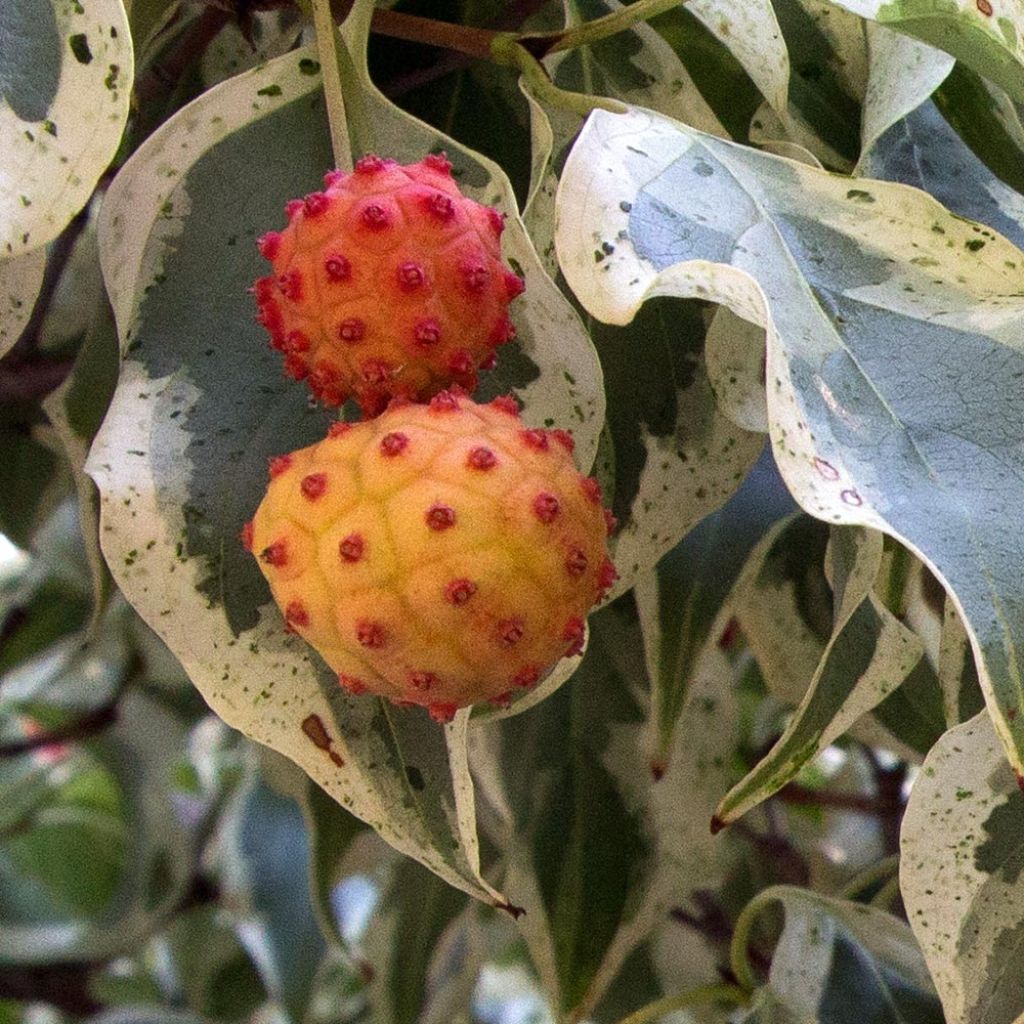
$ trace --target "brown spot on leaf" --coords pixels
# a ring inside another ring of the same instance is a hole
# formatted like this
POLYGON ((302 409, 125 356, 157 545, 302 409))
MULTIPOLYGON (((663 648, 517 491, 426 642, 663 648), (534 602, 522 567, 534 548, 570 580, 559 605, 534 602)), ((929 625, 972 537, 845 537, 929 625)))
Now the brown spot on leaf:
POLYGON ((301 724, 301 728, 303 732, 317 748, 325 752, 333 763, 340 768, 344 765, 344 760, 333 748, 333 740, 319 716, 314 713, 305 718, 301 724))

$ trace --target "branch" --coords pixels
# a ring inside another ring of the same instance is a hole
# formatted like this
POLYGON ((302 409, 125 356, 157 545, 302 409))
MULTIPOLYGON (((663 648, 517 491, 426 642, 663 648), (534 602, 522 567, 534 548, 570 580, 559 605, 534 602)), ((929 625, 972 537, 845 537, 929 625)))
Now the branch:
POLYGON ((44 748, 87 739, 101 732, 117 721, 118 717, 117 703, 120 696, 120 692, 107 702, 66 724, 36 735, 0 744, 0 759, 18 756, 44 748))

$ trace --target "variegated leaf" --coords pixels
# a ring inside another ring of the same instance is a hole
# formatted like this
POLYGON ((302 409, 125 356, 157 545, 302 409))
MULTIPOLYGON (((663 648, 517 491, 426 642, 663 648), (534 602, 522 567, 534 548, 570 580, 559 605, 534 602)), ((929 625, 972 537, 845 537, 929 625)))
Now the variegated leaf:
POLYGON ((132 41, 122 0, 92 0, 87 5, 66 0, 20 0, 0 7, 0 134, 5 140, 5 154, 0 176, 0 252, 5 258, 36 249, 55 238, 88 200, 98 180, 114 156, 126 123, 134 72, 132 41))
POLYGON ((789 488, 804 507, 823 519, 885 530, 922 558, 953 594, 981 658, 981 678, 990 712, 1013 764, 1024 764, 1024 685, 1017 664, 1024 633, 1019 586, 1024 573, 1024 552, 1015 544, 1017 511, 1024 496, 1024 469, 1013 427, 1024 419, 1024 400, 1016 376, 1024 373, 1024 339, 1020 334, 1024 256, 987 227, 958 218, 921 192, 883 182, 854 182, 723 142, 641 110, 625 115, 593 114, 565 169, 559 196, 558 251, 567 280, 586 307, 601 319, 620 324, 633 317, 646 297, 695 294, 722 302, 767 330, 767 387, 773 449, 789 488), (595 239, 619 237, 615 253, 596 270, 590 255, 595 239))
POLYGON ((901 831, 901 891, 910 922, 922 948, 950 1024, 1017 1024, 1024 1015, 1024 981, 1018 969, 1024 924, 1024 833, 1020 827, 1024 808, 1024 792, 1006 760, 989 717, 983 713, 947 732, 929 755, 911 793, 901 831))
POLYGON ((46 262, 45 249, 40 249, 0 261, 0 358, 17 342, 29 320, 43 280, 46 262))

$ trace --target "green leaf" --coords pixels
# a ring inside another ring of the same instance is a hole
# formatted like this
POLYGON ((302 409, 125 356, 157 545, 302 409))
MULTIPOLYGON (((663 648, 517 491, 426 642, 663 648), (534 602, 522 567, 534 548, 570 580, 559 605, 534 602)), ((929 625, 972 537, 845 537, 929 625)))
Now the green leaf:
POLYGON ((981 677, 987 703, 1014 764, 1024 764, 1024 686, 1016 664, 1022 620, 1005 610, 1016 605, 1024 568, 1004 546, 1024 493, 1024 467, 1006 445, 1006 429, 1024 416, 1013 374, 1024 371, 1019 325, 1024 277, 1021 252, 989 229, 954 216, 923 193, 889 183, 845 180, 704 136, 646 112, 592 116, 563 172, 557 245, 567 280, 592 314, 613 322, 628 321, 651 292, 714 297, 767 330, 768 401, 773 449, 787 484, 803 507, 829 521, 882 528, 921 556, 955 596, 981 657, 981 677), (592 268, 590 240, 594 231, 628 234, 599 276, 592 268), (984 373, 964 375, 963 366, 999 366, 997 389, 984 373))
POLYGON ((34 250, 52 240, 87 202, 98 179, 116 153, 127 118, 134 68, 128 21, 121 0, 93 0, 87 5, 46 0, 28 0, 4 6, 0 14, 0 121, 0 131, 7 142, 4 156, 5 172, 0 197, 0 252, 5 258, 34 250))
POLYGON ((240 935, 270 994, 284 1006, 294 1022, 301 1021, 310 999, 313 981, 326 947, 311 901, 309 842, 300 809, 294 800, 274 792, 251 765, 244 784, 236 794, 227 813, 227 851, 223 866, 232 904, 242 926, 240 935))
POLYGON ((101 552, 99 534, 100 501, 97 486, 86 474, 84 468, 90 446, 96 435, 114 392, 119 367, 117 335, 109 305, 103 295, 95 310, 71 372, 67 379, 45 399, 43 405, 70 465, 78 500, 80 525, 92 578, 93 626, 97 623, 111 595, 112 579, 101 552))
POLYGON ((45 251, 41 249, 0 261, 0 358, 18 341, 30 317, 42 284, 46 261, 45 251))
POLYGON ((761 102, 759 91, 741 64, 721 41, 690 12, 689 5, 682 5, 651 20, 650 25, 668 42, 690 74, 699 90, 732 139, 747 141, 751 121, 761 102))
POLYGON ((838 5, 862 17, 873 20, 945 51, 1007 91, 1018 102, 1024 101, 1024 50, 1018 28, 1020 9, 1017 2, 995 11, 990 3, 967 0, 837 0, 838 5))
POLYGON ((869 176, 879 176, 866 161, 875 142, 893 125, 919 107, 950 74, 955 62, 948 54, 877 24, 872 23, 867 26, 869 49, 869 73, 863 104, 861 127, 861 154, 857 167, 869 176))
POLYGON ((950 75, 934 94, 934 100, 945 118, 972 150, 1000 179, 1018 192, 1024 191, 1024 175, 1021 168, 1021 156, 1024 151, 1024 131, 1018 106, 1005 92, 961 64, 957 63, 950 75))
POLYGON ((954 213, 988 225, 1020 248, 1024 243, 1024 199, 1017 191, 1005 184, 969 149, 932 103, 925 103, 896 124, 883 135, 865 161, 865 170, 876 177, 899 182, 926 190, 954 213))
POLYGON ((27 602, 18 604, 5 611, 3 643, 0 647, 0 673, 7 672, 22 662, 45 651, 62 637, 80 630, 89 618, 90 602, 82 594, 62 581, 50 578, 45 581, 27 602))
POLYGON ((790 782, 805 765, 906 679, 924 655, 921 641, 889 612, 872 592, 881 567, 882 535, 874 531, 833 528, 825 563, 830 566, 834 601, 834 630, 807 691, 781 737, 755 768, 723 798, 716 813, 717 825, 728 824, 790 782))
POLYGON ((637 618, 627 595, 593 615, 591 645, 571 684, 540 705, 510 720, 473 729, 473 768, 489 804, 500 810, 501 823, 490 828, 491 839, 506 853, 505 892, 526 911, 518 920, 548 998, 565 1012, 587 1017, 627 960, 665 913, 669 900, 680 900, 689 889, 718 882, 723 870, 719 853, 727 845, 711 836, 705 824, 724 786, 736 778, 730 765, 737 740, 729 664, 715 646, 698 663, 664 778, 656 784, 650 770, 645 702, 637 698, 645 676, 637 618))
POLYGON ((769 904, 782 904, 786 922, 773 955, 768 986, 773 1015, 754 1018, 759 1020, 814 1021, 824 1024, 855 1024, 868 1019, 873 1024, 943 1024, 943 1017, 920 952, 906 923, 874 907, 826 897, 792 886, 776 886, 761 893, 745 911, 736 935, 746 936, 745 924, 769 904))
POLYGON ((950 728, 965 722, 979 713, 984 707, 974 655, 966 629, 953 601, 947 597, 945 602, 939 653, 938 678, 943 698, 943 707, 947 724, 950 728))
POLYGON ((697 0, 686 5, 687 9, 736 59, 773 109, 785 111, 790 84, 790 59, 773 4, 764 0, 751 3, 742 3, 735 0, 697 0))
POLYGON ((373 979, 366 989, 367 1011, 374 1024, 417 1024, 429 1001, 429 973, 445 932, 465 907, 466 897, 412 860, 403 858, 394 867, 382 893, 366 943, 366 955, 373 968, 373 979))
POLYGON ((1024 805, 1024 794, 1005 758, 989 717, 983 713, 949 731, 929 754, 911 793, 901 832, 901 889, 909 920, 921 945, 948 1019, 963 1024, 1015 1024, 1024 1012, 1024 984, 1018 969, 1024 907, 1024 848, 1020 823, 1024 805))
POLYGON ((303 809, 310 846, 310 893, 314 909, 322 932, 327 939, 343 946, 347 944, 339 929, 332 901, 332 893, 341 879, 340 872, 344 858, 353 840, 364 831, 366 826, 311 780, 306 779, 303 809))
MULTIPOLYGON (((99 737, 88 741, 87 749, 114 778, 121 796, 128 831, 125 861, 114 891, 97 914, 74 914, 61 921, 25 919, 5 922, 0 931, 0 963, 23 964, 90 957, 107 958, 132 949, 178 902, 192 875, 194 864, 194 836, 179 818, 172 800, 171 778, 176 757, 186 741, 183 724, 158 704, 132 691, 120 698, 117 721, 99 737)), ((65 860, 67 846, 62 846, 59 856, 65 860)))
POLYGON ((733 498, 720 510, 707 517, 658 563, 656 570, 638 581, 635 598, 642 625, 648 672, 652 684, 652 724, 655 734, 653 760, 659 771, 664 769, 697 660, 722 606, 759 535, 774 520, 792 508, 791 501, 767 454, 760 460, 733 498))
POLYGON ((211 1018, 218 1021, 247 1021, 266 1000, 267 994, 256 969, 219 907, 201 906, 177 916, 168 930, 167 937, 175 975, 183 990, 189 1007, 204 1018, 211 1018))
MULTIPOLYGON (((612 542, 612 556, 623 578, 616 592, 626 589, 636 577, 649 571, 692 527, 730 498, 764 449, 763 435, 739 429, 719 411, 703 362, 705 325, 700 306, 661 298, 646 305, 627 328, 593 323, 591 330, 602 361, 609 400, 607 417, 614 451, 615 491, 607 497, 621 525, 612 542)), ((605 241, 594 252, 609 260, 618 241, 605 241)))
POLYGON ((44 429, 19 418, 11 422, 0 421, 0 449, 5 453, 0 468, 0 531, 19 547, 30 548, 35 534, 63 496, 65 482, 59 472, 60 466, 52 448, 44 443, 44 429))

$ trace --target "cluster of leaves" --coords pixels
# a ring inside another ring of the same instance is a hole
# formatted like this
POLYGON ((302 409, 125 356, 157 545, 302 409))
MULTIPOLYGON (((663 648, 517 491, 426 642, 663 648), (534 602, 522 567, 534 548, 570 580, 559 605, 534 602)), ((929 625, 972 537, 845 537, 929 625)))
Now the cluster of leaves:
POLYGON ((1016 522, 1024 494, 1024 14, 1016 0, 640 0, 626 8, 614 0, 444 0, 423 19, 365 0, 312 12, 288 1, 24 0, 0 8, 0 531, 11 543, 0 552, 0 1022, 223 1022, 654 1021, 675 1010, 696 1021, 1010 1024, 1024 1018, 1019 958, 1024 757, 1024 554, 1016 522), (287 630, 238 535, 262 495, 267 459, 322 437, 330 415, 285 381, 252 316, 257 236, 282 224, 284 203, 317 187, 326 168, 372 150, 407 162, 444 149, 464 191, 509 213, 504 252, 528 283, 515 315, 518 334, 482 393, 516 392, 528 422, 573 428, 581 470, 594 466, 621 526, 613 541, 620 586, 590 623, 588 647, 507 708, 466 709, 442 729, 417 710, 346 695, 315 655, 287 630))

